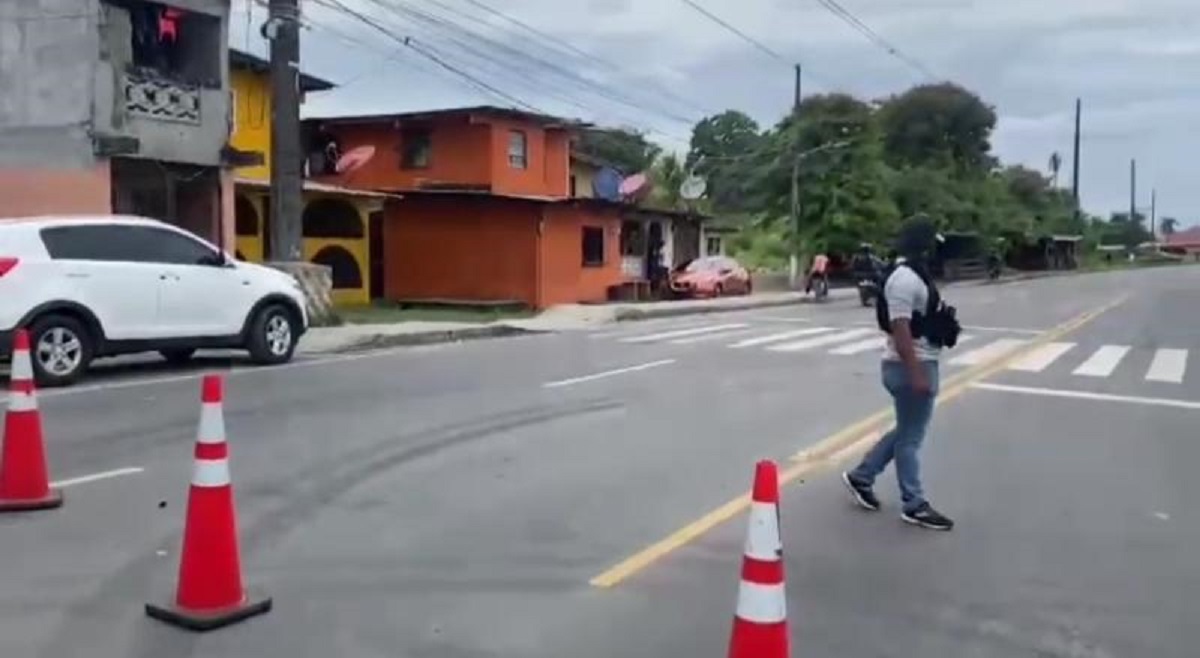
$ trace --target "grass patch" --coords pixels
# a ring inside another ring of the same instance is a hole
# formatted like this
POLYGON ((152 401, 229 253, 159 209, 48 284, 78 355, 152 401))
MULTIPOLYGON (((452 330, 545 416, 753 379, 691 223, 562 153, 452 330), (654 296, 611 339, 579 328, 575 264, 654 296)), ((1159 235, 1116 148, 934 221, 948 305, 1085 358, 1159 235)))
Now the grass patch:
POLYGON ((527 309, 510 306, 465 306, 443 305, 403 305, 387 302, 378 302, 368 306, 340 307, 336 310, 346 324, 388 324, 419 321, 424 322, 488 323, 497 321, 530 317, 534 314, 527 309))

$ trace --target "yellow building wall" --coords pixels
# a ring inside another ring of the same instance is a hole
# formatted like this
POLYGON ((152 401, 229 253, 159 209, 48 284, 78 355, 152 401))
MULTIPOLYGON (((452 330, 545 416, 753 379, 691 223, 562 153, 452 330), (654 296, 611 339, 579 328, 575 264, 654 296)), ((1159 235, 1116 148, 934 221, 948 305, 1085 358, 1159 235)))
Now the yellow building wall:
POLYGON ((594 176, 597 170, 594 166, 576 161, 572 161, 570 168, 570 174, 573 178, 575 182, 575 196, 581 198, 589 198, 593 197, 593 184, 594 176))
MULTIPOLYGON (((362 287, 349 289, 333 289, 332 296, 335 304, 342 306, 365 305, 370 303, 370 275, 369 260, 370 228, 369 215, 379 205, 377 200, 307 192, 303 195, 305 206, 316 199, 331 197, 344 201, 355 207, 363 228, 363 237, 355 239, 303 237, 302 247, 304 259, 311 262, 318 252, 328 246, 337 246, 347 251, 357 261, 362 283, 362 287)), ((264 214, 266 194, 261 188, 248 188, 244 186, 238 189, 238 194, 246 198, 255 209, 259 218, 259 230, 257 235, 237 235, 235 242, 237 252, 248 262, 261 263, 265 258, 265 232, 268 228, 268 219, 264 214)))
POLYGON ((265 163, 260 166, 235 169, 235 176, 265 181, 270 179, 270 162, 271 140, 270 124, 271 118, 271 105, 268 80, 267 76, 244 70, 232 70, 231 75, 231 87, 233 91, 234 113, 234 123, 230 143, 236 149, 261 153, 265 163))

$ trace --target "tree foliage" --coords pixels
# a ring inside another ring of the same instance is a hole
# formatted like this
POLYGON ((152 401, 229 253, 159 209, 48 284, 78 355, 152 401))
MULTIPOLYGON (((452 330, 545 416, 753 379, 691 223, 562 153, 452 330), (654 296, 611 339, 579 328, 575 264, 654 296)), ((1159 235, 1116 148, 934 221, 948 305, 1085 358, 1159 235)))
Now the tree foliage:
MULTIPOLYGON (((1021 166, 1002 166, 991 150, 991 138, 997 119, 994 109, 970 91, 949 83, 919 86, 881 101, 869 102, 843 94, 816 95, 805 99, 798 110, 766 129, 743 113, 732 109, 700 120, 694 127, 685 161, 663 157, 653 170, 656 181, 674 181, 692 171, 706 179, 708 187, 705 201, 715 214, 742 221, 746 234, 733 242, 772 262, 787 254, 794 239, 806 250, 849 251, 861 242, 887 243, 905 217, 921 212, 932 216, 944 229, 977 233, 985 245, 994 237, 1031 240, 1050 235, 1087 233, 1092 239, 1112 235, 1128 241, 1141 236, 1115 217, 1108 221, 1088 218, 1077 211, 1069 193, 1057 187, 1055 177, 1021 166), (792 175, 797 173, 800 222, 792 221, 792 175)), ((679 207, 681 201, 662 189, 654 203, 679 207)))
POLYGON ((661 147, 649 141, 643 133, 633 130, 621 128, 613 129, 596 129, 584 131, 580 136, 575 148, 581 152, 608 163, 626 175, 647 171, 654 163, 662 151, 661 147))

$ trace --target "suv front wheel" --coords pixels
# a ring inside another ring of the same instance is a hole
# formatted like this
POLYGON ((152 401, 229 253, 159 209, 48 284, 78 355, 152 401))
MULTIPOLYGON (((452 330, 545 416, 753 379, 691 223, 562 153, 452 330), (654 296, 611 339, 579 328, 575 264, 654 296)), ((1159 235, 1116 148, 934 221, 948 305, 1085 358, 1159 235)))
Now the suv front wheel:
POLYGON ((37 385, 45 387, 67 386, 76 382, 88 368, 95 352, 94 338, 80 321, 70 316, 53 314, 37 318, 30 327, 31 359, 37 385))
POLYGON ((283 305, 270 305, 259 311, 254 317, 249 326, 246 347, 255 363, 270 365, 284 363, 291 359, 296 348, 298 332, 294 315, 283 305))

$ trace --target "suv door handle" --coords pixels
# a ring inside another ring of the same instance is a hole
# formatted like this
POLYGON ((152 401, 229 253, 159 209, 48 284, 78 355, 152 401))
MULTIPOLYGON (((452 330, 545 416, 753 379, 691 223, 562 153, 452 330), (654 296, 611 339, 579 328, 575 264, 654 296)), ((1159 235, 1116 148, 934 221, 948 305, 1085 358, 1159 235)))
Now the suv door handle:
POLYGON ((165 273, 161 273, 160 276, 160 280, 171 280, 178 281, 181 279, 176 275, 165 273))
POLYGON ((67 278, 79 279, 83 279, 90 278, 90 274, 79 272, 69 272, 66 274, 67 278))

